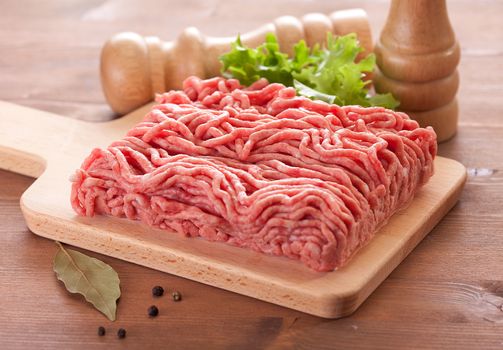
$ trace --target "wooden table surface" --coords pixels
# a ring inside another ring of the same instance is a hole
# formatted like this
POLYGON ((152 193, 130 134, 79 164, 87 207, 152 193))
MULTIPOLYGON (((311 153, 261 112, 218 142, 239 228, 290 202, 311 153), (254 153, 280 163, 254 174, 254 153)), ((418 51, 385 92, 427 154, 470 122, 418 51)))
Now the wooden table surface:
MULTIPOLYGON (((57 249, 53 242, 34 235, 27 228, 19 207, 19 197, 34 179, 0 170, 0 348, 59 349, 82 348, 224 348, 228 349, 277 348, 360 348, 383 349, 388 348, 503 349, 503 95, 503 27, 499 14, 503 13, 503 1, 487 0, 476 4, 470 0, 451 0, 448 4, 451 21, 462 46, 459 132, 455 138, 440 146, 439 154, 462 162, 469 170, 469 178, 459 203, 351 317, 337 320, 322 319, 104 256, 86 252, 114 266, 120 276, 122 292, 116 322, 109 321, 78 295, 70 295, 55 277, 51 264, 57 249), (173 303, 168 297, 152 300, 150 289, 159 284, 170 290, 180 290, 183 302, 173 303), (160 316, 154 319, 147 318, 147 308, 154 303, 160 307, 160 316), (118 340, 115 333, 120 326, 127 330, 127 339, 118 340), (107 327, 108 335, 100 338, 96 333, 99 325, 107 327)), ((226 1, 222 0, 122 1, 75 0, 69 1, 3 0, 0 18, 0 99, 76 118, 97 121, 113 118, 104 100, 99 83, 98 67, 101 44, 114 33, 128 30, 172 40, 185 26, 194 25, 210 35, 229 35, 250 30, 280 15, 300 15, 315 11, 327 13, 341 8, 362 7, 368 11, 374 35, 378 35, 387 14, 388 1, 286 0, 226 1)))

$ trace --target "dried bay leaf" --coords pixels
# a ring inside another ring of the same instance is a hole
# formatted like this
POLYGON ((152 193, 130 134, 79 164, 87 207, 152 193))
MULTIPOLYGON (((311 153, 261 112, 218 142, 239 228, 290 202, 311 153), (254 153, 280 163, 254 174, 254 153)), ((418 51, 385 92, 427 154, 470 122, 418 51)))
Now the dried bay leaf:
POLYGON ((58 279, 62 281, 69 292, 82 294, 88 302, 92 303, 94 307, 107 316, 110 320, 114 321, 116 317, 117 300, 120 296, 120 281, 117 273, 112 267, 99 260, 73 250, 66 249, 58 242, 56 242, 60 249, 55 257, 53 267, 58 279))

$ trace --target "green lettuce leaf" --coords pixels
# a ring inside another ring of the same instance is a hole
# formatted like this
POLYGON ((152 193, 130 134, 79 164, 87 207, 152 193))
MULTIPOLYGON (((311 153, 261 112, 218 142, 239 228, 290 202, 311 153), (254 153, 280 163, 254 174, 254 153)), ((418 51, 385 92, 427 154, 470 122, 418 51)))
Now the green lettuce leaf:
POLYGON ((231 44, 231 51, 221 56, 220 59, 223 64, 223 76, 229 78, 236 78, 244 85, 250 85, 262 77, 268 79, 269 82, 278 82, 290 87, 293 84, 291 72, 291 64, 288 55, 279 51, 279 45, 273 34, 267 34, 265 43, 254 49, 248 48, 243 45, 239 36, 235 42, 231 44))
POLYGON ((297 80, 294 80, 294 86, 298 93, 300 95, 316 100, 320 100, 331 104, 336 103, 337 103, 338 99, 337 96, 333 95, 325 94, 306 85, 297 80))
POLYGON ((396 108, 399 103, 391 94, 370 94, 369 89, 370 81, 363 80, 365 73, 372 72, 375 66, 375 55, 370 54, 356 63, 356 58, 363 50, 360 46, 355 34, 349 34, 345 36, 335 37, 329 32, 327 36, 326 48, 322 48, 318 45, 310 49, 302 39, 294 47, 294 56, 290 58, 284 53, 280 52, 276 37, 271 33, 266 36, 266 41, 255 49, 249 48, 242 44, 240 37, 232 44, 230 52, 224 54, 220 57, 223 75, 228 78, 236 78, 244 85, 249 85, 261 78, 265 78, 271 83, 281 83, 287 86, 294 86, 299 94, 307 97, 341 105, 381 106, 392 109, 396 108))

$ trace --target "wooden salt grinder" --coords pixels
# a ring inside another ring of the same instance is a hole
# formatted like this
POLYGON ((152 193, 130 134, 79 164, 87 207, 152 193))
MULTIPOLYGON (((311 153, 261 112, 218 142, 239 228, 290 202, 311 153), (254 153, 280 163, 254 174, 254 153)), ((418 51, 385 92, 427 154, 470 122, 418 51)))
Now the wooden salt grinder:
MULTIPOLYGON (((101 80, 106 99, 113 110, 119 114, 125 114, 151 101, 157 93, 180 88, 184 79, 191 75, 196 75, 202 78, 209 78, 220 74, 219 56, 230 49, 230 44, 236 37, 219 38, 205 37, 195 28, 191 27, 184 30, 175 42, 164 42, 156 37, 143 37, 134 33, 120 33, 108 40, 101 52, 101 80)), ((325 41, 327 32, 332 32, 337 35, 342 35, 355 32, 366 54, 372 51, 372 41, 370 28, 365 10, 357 9, 332 12, 329 16, 317 13, 308 14, 299 19, 289 16, 280 17, 273 22, 251 32, 241 35, 242 42, 248 46, 255 47, 264 42, 265 36, 268 32, 276 33, 281 50, 290 54, 293 52, 293 45, 304 38, 309 46, 325 41)))
POLYGON ((421 126, 432 126, 437 134, 439 142, 449 140, 457 131, 458 108, 456 94, 459 83, 459 76, 456 68, 460 58, 460 48, 449 21, 445 0, 392 0, 387 22, 375 47, 378 69, 374 76, 374 85, 377 92, 392 92, 401 102, 399 109, 405 112, 419 122, 421 126))

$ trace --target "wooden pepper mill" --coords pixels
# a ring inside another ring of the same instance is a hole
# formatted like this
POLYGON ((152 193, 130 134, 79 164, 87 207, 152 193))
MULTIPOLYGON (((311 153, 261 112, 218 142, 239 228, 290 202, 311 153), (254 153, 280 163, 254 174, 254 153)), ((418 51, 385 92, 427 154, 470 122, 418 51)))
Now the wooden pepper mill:
MULTIPOLYGON (((179 88, 186 77, 196 75, 202 78, 209 78, 220 74, 220 64, 218 57, 229 49, 235 37, 220 38, 204 37, 195 27, 185 29, 175 42, 164 42, 156 37, 143 37, 134 33, 121 33, 109 39, 103 48, 101 56, 101 82, 107 100, 112 109, 119 114, 125 114, 151 101, 156 93, 179 88)), ((277 18, 274 22, 241 36, 242 43, 253 48, 264 42, 266 34, 271 32, 276 34, 281 50, 289 54, 293 53, 293 45, 304 38, 308 45, 325 42, 327 31, 341 36, 355 31, 366 53, 373 51, 371 32, 366 13, 360 9, 352 9, 332 13, 328 16, 316 13, 308 14, 299 19, 289 16, 277 18)))
POLYGON ((399 109, 405 112, 418 121, 422 127, 432 126, 437 134, 439 142, 447 140, 455 134, 457 129, 458 109, 456 94, 459 84, 459 76, 456 68, 460 58, 460 48, 449 21, 445 0, 392 0, 387 21, 375 48, 378 68, 374 76, 374 85, 377 92, 392 92, 400 101, 399 109))

